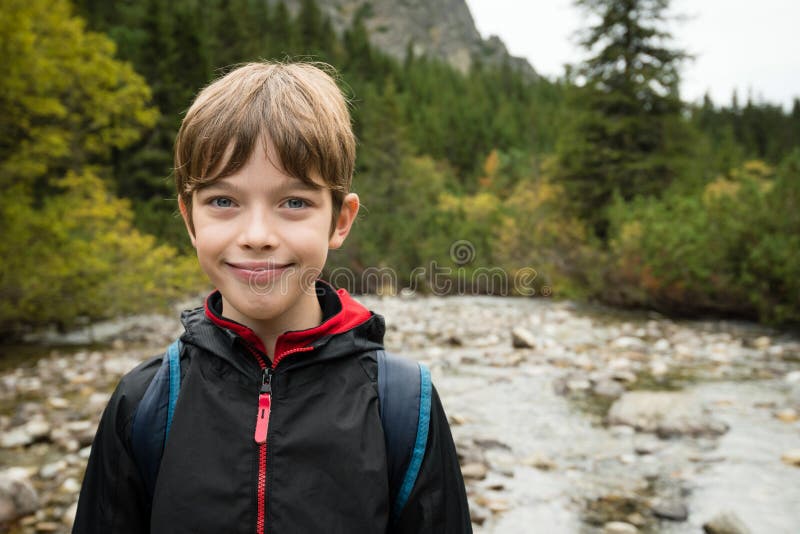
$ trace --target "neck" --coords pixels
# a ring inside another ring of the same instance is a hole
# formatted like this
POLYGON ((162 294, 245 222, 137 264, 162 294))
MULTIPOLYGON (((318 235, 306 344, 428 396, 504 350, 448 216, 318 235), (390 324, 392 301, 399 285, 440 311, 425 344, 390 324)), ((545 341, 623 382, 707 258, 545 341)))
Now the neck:
POLYGON ((278 316, 262 320, 245 316, 240 313, 222 297, 222 314, 227 317, 251 329, 259 338, 263 342, 266 353, 270 361, 274 360, 277 340, 284 332, 305 330, 316 327, 322 323, 323 313, 315 294, 307 294, 290 309, 278 316))

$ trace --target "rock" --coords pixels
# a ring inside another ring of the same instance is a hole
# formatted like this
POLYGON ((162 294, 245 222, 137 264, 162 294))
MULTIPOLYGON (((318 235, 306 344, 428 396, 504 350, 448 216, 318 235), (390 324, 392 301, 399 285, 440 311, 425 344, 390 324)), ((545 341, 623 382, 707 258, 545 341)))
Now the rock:
POLYGON ((599 396, 614 399, 618 398, 625 392, 625 388, 618 382, 614 380, 604 379, 597 382, 592 389, 593 393, 599 396))
POLYGON ((47 464, 41 467, 38 474, 40 478, 47 480, 55 478, 55 477, 66 469, 68 465, 66 461, 61 460, 51 463, 47 464))
POLYGON ((792 423, 798 420, 800 416, 796 410, 789 408, 780 410, 775 413, 775 417, 781 421, 788 423, 792 423))
POLYGON ((450 335, 445 341, 446 344, 453 347, 460 347, 464 345, 463 341, 459 336, 455 335, 450 335))
POLYGON ((30 480, 27 470, 20 468, 11 468, 0 472, 0 512, 5 516, 0 518, 0 524, 35 512, 40 506, 39 497, 30 480))
POLYGON ((30 435, 33 441, 38 441, 48 436, 51 430, 51 425, 40 415, 26 424, 25 427, 26 432, 30 435))
POLYGON ((664 376, 668 373, 669 369, 668 365, 664 361, 657 360, 650 363, 650 372, 653 376, 658 377, 664 376))
POLYGON ((751 534, 750 530, 733 512, 725 511, 716 515, 710 520, 703 524, 703 531, 707 534, 751 534))
POLYGON ((535 348, 537 344, 535 336, 529 331, 521 327, 517 327, 511 330, 512 342, 512 346, 515 348, 535 348))
POLYGON ((44 521, 36 523, 36 532, 57 532, 62 528, 59 524, 49 521, 44 521))
POLYGON ((450 426, 459 426, 464 424, 469 420, 466 418, 458 414, 448 414, 448 418, 450 426))
POLYGON ((618 521, 607 522, 603 527, 602 534, 635 534, 639 532, 636 526, 629 523, 618 521))
POLYGON ((771 339, 767 336, 762 336, 757 338, 753 342, 753 346, 758 349, 764 349, 768 348, 771 344, 771 339))
POLYGON ((507 500, 503 499, 495 498, 490 499, 485 499, 485 503, 482 503, 486 508, 494 514, 505 512, 509 510, 510 506, 507 500))
POLYGON ((78 504, 79 503, 75 502, 67 508, 62 516, 62 522, 67 525, 70 526, 74 525, 77 509, 78 504))
POLYGON ((488 468, 484 464, 480 463, 469 463, 462 466, 461 469, 462 475, 464 479, 481 480, 487 476, 488 472, 488 468))
POLYGON ((688 509, 685 503, 677 499, 657 499, 651 506, 651 512, 657 517, 673 521, 685 521, 688 517, 688 509))
POLYGON ((611 344, 611 346, 616 348, 630 350, 645 350, 647 347, 645 342, 639 338, 627 336, 623 336, 614 340, 611 344))
POLYGON ((662 446, 661 442, 654 438, 647 439, 634 439, 634 450, 636 454, 641 455, 650 455, 655 453, 661 450, 662 446))
POLYGON ((674 392, 635 391, 626 393, 612 404, 607 417, 608 423, 612 425, 629 425, 640 431, 655 432, 661 437, 667 437, 684 435, 699 436, 706 435, 717 436, 727 431, 727 425, 712 418, 693 397, 684 393, 674 392))
POLYGON ((786 452, 781 456, 781 460, 785 463, 792 466, 800 467, 800 449, 793 449, 786 452))
POLYGON ((788 373, 787 373, 784 378, 787 382, 794 384, 800 384, 800 371, 793 371, 788 373))
POLYGON ((550 458, 543 454, 534 454, 522 460, 522 464, 541 470, 548 471, 555 469, 557 466, 555 462, 550 458))
POLYGON ((584 378, 573 378, 566 381, 566 390, 570 392, 581 391, 587 390, 591 388, 591 383, 588 379, 584 378))
POLYGON ((17 427, 0 435, 0 448, 13 448, 25 446, 30 444, 33 442, 33 438, 24 427, 17 427))
POLYGON ((81 487, 81 483, 77 479, 73 478, 68 478, 61 484, 60 490, 66 493, 78 493, 81 487))
POLYGON ((496 439, 488 438, 475 438, 473 441, 475 445, 483 449, 494 449, 511 450, 510 446, 496 439))
POLYGON ((653 345, 653 349, 656 351, 661 352, 666 352, 670 349, 671 345, 667 339, 661 338, 653 345))
POLYGON ((51 397, 47 399, 47 403, 51 408, 60 409, 64 409, 69 408, 70 404, 69 401, 61 397, 51 397))
POLYGON ((637 377, 633 372, 625 370, 617 370, 612 373, 612 378, 617 381, 627 383, 632 383, 636 381, 637 377))

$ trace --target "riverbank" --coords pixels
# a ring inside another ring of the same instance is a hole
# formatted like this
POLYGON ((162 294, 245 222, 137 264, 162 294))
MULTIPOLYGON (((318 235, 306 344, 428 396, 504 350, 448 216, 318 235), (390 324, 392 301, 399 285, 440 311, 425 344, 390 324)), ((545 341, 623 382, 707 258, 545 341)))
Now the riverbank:
MULTIPOLYGON (((800 529, 800 467, 794 465, 800 444, 800 340, 755 324, 723 321, 675 321, 652 314, 616 314, 548 300, 477 297, 361 298, 373 310, 387 316, 387 348, 428 363, 449 416, 467 484, 475 530, 479 533, 565 532, 696 532, 721 513, 742 532, 794 532, 800 529)), ((68 532, 82 475, 99 415, 119 377, 141 361, 163 350, 180 330, 176 316, 124 319, 120 327, 103 326, 112 335, 94 342, 115 340, 104 348, 41 351, 40 357, 0 371, 0 462, 7 491, 0 512, 12 506, 25 516, 14 523, 13 532, 68 532)))

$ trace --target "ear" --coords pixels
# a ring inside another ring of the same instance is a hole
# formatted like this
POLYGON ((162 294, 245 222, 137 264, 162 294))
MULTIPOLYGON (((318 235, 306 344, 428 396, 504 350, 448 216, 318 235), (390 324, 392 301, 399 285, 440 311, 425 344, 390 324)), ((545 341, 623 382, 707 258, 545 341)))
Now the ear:
POLYGON ((329 249, 339 249, 349 233, 357 215, 360 206, 358 194, 353 193, 349 193, 345 197, 342 203, 341 209, 338 215, 335 226, 329 240, 329 249))
POLYGON ((181 197, 178 197, 179 210, 183 219, 188 233, 192 244, 192 246, 196 248, 196 241, 194 233, 191 228, 189 215, 188 210, 181 197))

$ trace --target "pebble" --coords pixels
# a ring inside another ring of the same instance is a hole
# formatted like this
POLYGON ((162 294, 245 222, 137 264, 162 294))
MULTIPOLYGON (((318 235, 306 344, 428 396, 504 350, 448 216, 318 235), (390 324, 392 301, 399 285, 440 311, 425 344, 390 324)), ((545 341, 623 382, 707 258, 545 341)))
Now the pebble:
POLYGON ((703 531, 707 534, 751 534, 750 529, 740 520, 736 514, 730 511, 725 511, 716 515, 710 520, 703 524, 703 531))
POLYGON ((25 446, 31 444, 33 441, 33 437, 29 434, 25 428, 18 427, 3 433, 0 437, 0 447, 5 448, 13 448, 25 446))
POLYGON ((769 347, 771 343, 771 339, 767 336, 762 336, 757 338, 753 342, 753 346, 758 349, 765 349, 769 347))
POLYGON ((618 381, 605 379, 596 383, 592 389, 593 393, 598 396, 608 398, 615 399, 621 396, 625 392, 625 388, 618 381))
POLYGON ((12 520, 35 512, 40 507, 40 499, 38 493, 32 484, 29 477, 30 475, 27 469, 14 467, 0 472, 0 505, 0 509, 6 518, 4 521, 12 520))
POLYGON ((67 525, 72 526, 75 520, 77 509, 78 503, 76 501, 67 508, 64 513, 62 517, 62 522, 67 525))
POLYGON ((775 413, 775 417, 781 421, 787 423, 792 423, 800 419, 800 416, 796 410, 789 408, 780 410, 775 413))
POLYGON ((41 467, 38 474, 40 478, 45 479, 52 479, 65 470, 68 466, 67 462, 63 460, 60 460, 55 462, 47 464, 41 467))
POLYGON ((611 344, 612 347, 623 349, 646 349, 646 344, 640 339, 635 337, 627 336, 616 338, 611 344))
POLYGON ((547 471, 554 470, 557 466, 555 462, 549 457, 543 454, 538 453, 532 455, 525 458, 521 461, 522 464, 528 466, 533 467, 540 470, 547 471))
POLYGON ((77 479, 73 478, 68 478, 61 484, 60 490, 66 493, 78 493, 81 488, 81 483, 77 479))
POLYGON ((667 352, 671 347, 670 343, 667 339, 661 338, 653 345, 653 350, 660 352, 667 352))
POLYGON ((533 333, 521 327, 517 327, 511 330, 512 344, 513 348, 535 348, 537 345, 537 340, 533 333))
POLYGON ((787 451, 781 456, 781 460, 785 463, 792 466, 800 467, 800 449, 794 449, 787 451))
POLYGON ((66 399, 62 397, 51 397, 47 399, 47 403, 51 408, 60 409, 66 409, 70 407, 70 402, 66 399))
POLYGON ((651 506, 651 512, 657 517, 668 520, 681 522, 686 520, 689 514, 687 506, 683 502, 676 499, 657 499, 651 506))
POLYGON ((787 373, 784 378, 787 382, 794 384, 800 384, 800 371, 793 371, 788 373, 787 373))
POLYGON ((629 523, 619 521, 607 522, 609 523, 604 524, 602 534, 635 534, 639 532, 637 527, 629 523))
POLYGON ((462 475, 464 479, 481 480, 487 476, 488 472, 488 468, 484 464, 480 463, 469 463, 462 466, 461 469, 462 475))

